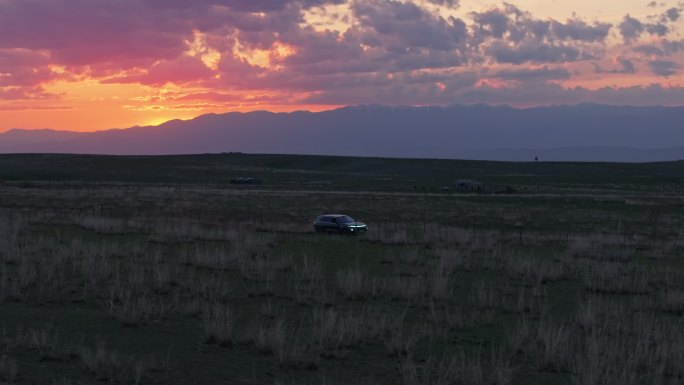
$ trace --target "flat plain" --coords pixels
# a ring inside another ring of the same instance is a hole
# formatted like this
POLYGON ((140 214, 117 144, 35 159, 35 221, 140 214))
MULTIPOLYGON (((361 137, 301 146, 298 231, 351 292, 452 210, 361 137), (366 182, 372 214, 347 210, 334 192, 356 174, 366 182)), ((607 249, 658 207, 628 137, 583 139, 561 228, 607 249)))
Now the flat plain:
POLYGON ((514 163, 443 160, 228 154, 156 157, 126 157, 28 154, 0 156, 0 384, 335 384, 478 385, 530 384, 623 385, 684 383, 684 162, 637 164, 599 163, 514 163), (369 233, 357 237, 313 233, 312 220, 324 212, 343 212, 369 224, 369 233), (455 192, 455 180, 467 178, 512 187, 516 193, 496 195, 455 192), (261 185, 230 185, 233 177, 259 177, 261 185))

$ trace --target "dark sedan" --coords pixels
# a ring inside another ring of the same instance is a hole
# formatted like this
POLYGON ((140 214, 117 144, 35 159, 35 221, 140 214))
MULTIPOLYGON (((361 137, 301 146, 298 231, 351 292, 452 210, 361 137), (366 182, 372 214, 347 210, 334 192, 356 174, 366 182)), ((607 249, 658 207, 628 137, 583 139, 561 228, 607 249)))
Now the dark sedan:
POLYGON ((317 217, 314 223, 314 228, 317 233, 326 232, 330 232, 352 234, 363 233, 367 231, 367 226, 365 223, 357 221, 350 216, 339 214, 325 214, 317 217))

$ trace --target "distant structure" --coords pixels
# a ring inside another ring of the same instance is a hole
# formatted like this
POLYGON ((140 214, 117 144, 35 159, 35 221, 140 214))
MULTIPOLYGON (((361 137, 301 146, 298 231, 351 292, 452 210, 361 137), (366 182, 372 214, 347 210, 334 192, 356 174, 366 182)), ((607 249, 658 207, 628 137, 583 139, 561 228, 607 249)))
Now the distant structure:
POLYGON ((245 177, 235 177, 230 180, 230 184, 241 185, 261 185, 262 181, 261 180, 257 178, 245 177))
POLYGON ((538 156, 535 156, 534 161, 537 162, 538 162, 538 156))
POLYGON ((455 190, 459 192, 467 193, 488 194, 511 194, 516 192, 516 190, 510 186, 494 184, 487 184, 471 179, 460 179, 455 182, 455 190))
POLYGON ((456 191, 463 192, 477 193, 481 193, 483 189, 483 185, 481 182, 471 179, 460 179, 455 182, 456 187, 456 191))

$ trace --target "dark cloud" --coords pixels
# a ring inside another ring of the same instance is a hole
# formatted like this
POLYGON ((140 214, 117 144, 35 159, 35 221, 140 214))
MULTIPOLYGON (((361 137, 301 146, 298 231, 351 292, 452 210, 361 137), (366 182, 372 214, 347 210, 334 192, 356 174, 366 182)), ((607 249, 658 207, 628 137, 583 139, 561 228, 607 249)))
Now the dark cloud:
POLYGON ((594 67, 594 72, 604 74, 602 73, 609 74, 632 74, 636 72, 636 66, 633 61, 623 57, 618 57, 616 60, 617 64, 620 65, 620 68, 609 69, 605 69, 601 67, 598 63, 593 63, 594 67))
POLYGON ((544 40, 550 34, 551 22, 546 20, 536 20, 532 19, 530 20, 526 20, 524 24, 525 28, 524 29, 528 30, 531 35, 535 38, 540 40, 544 40))
POLYGON ((665 55, 665 54, 664 50, 656 45, 652 44, 644 44, 637 46, 632 49, 635 52, 640 53, 647 56, 661 56, 665 55))
POLYGON ((608 23, 597 23, 590 25, 581 20, 570 20, 565 24, 555 21, 552 22, 552 27, 554 32, 557 37, 563 40, 573 40, 587 42, 601 42, 605 40, 608 35, 612 25, 608 23))
POLYGON ((575 16, 565 21, 535 18, 533 14, 508 3, 482 12, 471 13, 469 21, 435 14, 433 5, 457 7, 460 2, 453 0, 428 0, 430 4, 423 2, 376 0, 350 0, 349 29, 340 32, 306 25, 304 10, 327 4, 338 4, 344 0, 196 0, 36 0, 0 1, 0 86, 5 94, 21 98, 49 97, 38 85, 68 76, 51 70, 51 63, 66 67, 68 73, 84 75, 105 82, 136 83, 155 86, 171 83, 214 90, 187 96, 187 100, 231 102, 236 94, 248 90, 258 94, 265 91, 288 95, 302 93, 313 96, 308 100, 336 104, 369 102, 418 104, 459 102, 471 97, 488 102, 500 101, 487 88, 475 86, 480 77, 490 80, 521 85, 501 90, 501 102, 518 100, 515 91, 526 95, 528 101, 547 102, 541 93, 546 90, 560 100, 571 96, 588 97, 589 91, 577 92, 546 84, 573 77, 573 73, 554 64, 593 60, 604 66, 595 65, 596 72, 629 74, 647 62, 652 71, 661 76, 672 76, 679 67, 671 56, 684 50, 684 43, 667 39, 674 29, 672 23, 681 17, 675 7, 645 23, 627 14, 618 29, 626 42, 634 42, 645 32, 662 37, 622 53, 613 66, 606 64, 606 42, 612 27, 609 23, 589 22, 575 16), (210 50, 217 58, 216 67, 209 68, 200 58, 210 50), (489 74, 483 69, 492 64, 506 64, 507 69, 489 74), (272 52, 276 47, 287 47, 287 55, 272 52), (188 55, 190 45, 199 51, 188 55), (522 84, 535 85, 526 90, 522 84))
POLYGON ((521 64, 529 62, 534 63, 553 63, 568 62, 591 59, 592 57, 585 53, 582 53, 578 48, 568 45, 555 45, 532 41, 530 42, 525 42, 513 47, 503 42, 497 42, 493 44, 486 49, 486 53, 500 63, 521 64))
MULTIPOLYGON (((342 33, 330 31, 318 31, 307 27, 288 30, 278 34, 278 40, 295 48, 296 54, 282 60, 284 74, 261 74, 255 78, 241 77, 261 84, 266 78, 270 82, 291 84, 290 80, 302 75, 330 76, 338 74, 352 76, 365 73, 379 73, 383 74, 424 69, 458 67, 468 62, 467 52, 468 32, 464 21, 456 18, 443 18, 413 3, 407 2, 390 2, 382 0, 358 1, 350 4, 355 22, 350 28, 342 33)), ((273 37, 266 36, 257 39, 273 42, 273 37)), ((305 87, 312 82, 304 81, 299 87, 305 87)), ((228 57, 223 59, 232 63, 232 58, 228 57)), ((316 87, 320 88, 324 84, 318 83, 316 87)), ((246 37, 239 40, 251 41, 246 37)))
POLYGON ((677 101, 684 100, 684 87, 663 87, 657 84, 631 87, 606 87, 595 90, 582 87, 568 88, 553 82, 534 81, 530 82, 514 82, 504 87, 498 86, 477 85, 473 80, 479 79, 479 75, 465 74, 458 78, 463 82, 458 86, 447 86, 443 91, 430 82, 422 83, 396 82, 379 85, 365 86, 361 84, 354 88, 330 91, 327 90, 312 94, 300 102, 320 104, 375 104, 400 105, 433 104, 461 104, 480 103, 517 105, 521 106, 558 104, 595 103, 618 105, 672 105, 677 101))
POLYGON ((667 77, 671 76, 677 73, 679 68, 682 68, 679 64, 673 61, 665 60, 655 60, 648 63, 651 70, 656 74, 660 76, 667 77))
POLYGON ((669 20, 673 22, 678 21, 680 17, 680 9, 674 7, 669 9, 665 12, 665 17, 669 20))
POLYGON ((631 74, 636 72, 636 68, 633 62, 625 58, 620 57, 622 58, 618 58, 618 63, 622 66, 622 70, 621 73, 624 73, 631 74))
POLYGON ((684 40, 675 40, 663 39, 655 43, 649 44, 641 44, 632 48, 633 51, 650 57, 669 57, 678 53, 684 51, 684 40))
POLYGON ((469 99, 475 101, 486 103, 509 103, 514 99, 518 105, 540 104, 544 105, 555 104, 575 104, 579 102, 619 105, 672 105, 674 100, 684 100, 684 88, 665 88, 657 84, 648 86, 620 87, 604 87, 596 90, 592 90, 582 87, 566 88, 554 83, 534 83, 532 84, 523 84, 504 89, 489 87, 472 88, 464 91, 457 102, 469 99))
POLYGON ((629 14, 625 16, 619 26, 619 29, 625 43, 631 43, 639 39, 644 32, 661 37, 667 36, 673 30, 668 24, 678 20, 680 16, 679 9, 677 8, 671 8, 660 16, 649 16, 648 18, 652 20, 660 20, 653 22, 643 22, 636 18, 630 16, 629 14))
POLYGON ((546 67, 541 68, 527 69, 529 68, 517 69, 510 69, 497 71, 490 77, 506 80, 524 81, 537 80, 554 80, 569 79, 572 75, 572 73, 566 69, 562 68, 550 68, 546 67))
POLYGON ((462 90, 474 87, 480 76, 475 72, 455 73, 448 72, 440 75, 425 73, 405 73, 391 79, 385 77, 375 78, 364 76, 351 87, 345 85, 341 88, 327 89, 312 94, 303 100, 302 103, 327 104, 379 104, 402 105, 431 104, 447 104, 457 102, 453 99, 462 90), (436 83, 441 83, 443 87, 439 87, 436 83))
POLYGON ((352 11, 359 24, 356 35, 361 42, 369 46, 385 46, 391 49, 407 47, 417 47, 440 50, 450 50, 455 49, 464 44, 467 38, 465 21, 451 17, 446 19, 432 14, 412 2, 400 2, 381 0, 364 0, 352 2, 352 11))
POLYGON ((289 7, 296 7, 305 9, 328 4, 340 4, 345 2, 345 0, 251 0, 247 1, 241 0, 195 0, 191 1, 183 0, 142 0, 144 4, 160 9, 182 9, 214 7, 224 7, 239 12, 267 12, 280 11, 289 7))
POLYGON ((529 12, 525 12, 511 4, 505 3, 504 7, 492 9, 481 13, 475 12, 471 14, 474 21, 475 37, 478 42, 490 37, 511 40, 517 42, 527 39, 550 40, 570 40, 580 42, 603 42, 608 35, 612 25, 608 23, 598 23, 590 24, 585 21, 576 18, 568 20, 564 23, 556 20, 543 20, 534 18, 529 12))
POLYGON ((497 8, 481 13, 476 12, 472 13, 477 30, 477 34, 481 37, 486 37, 503 38, 504 34, 509 31, 509 15, 502 9, 497 8))
POLYGON ((290 6, 293 6, 306 9, 311 7, 320 6, 328 4, 340 4, 345 2, 345 0, 251 0, 247 1, 241 0, 234 0, 222 1, 218 0, 213 2, 218 5, 223 5, 235 10, 242 12, 263 12, 278 11, 290 6))
POLYGON ((427 0, 431 3, 452 8, 456 8, 460 6, 460 1, 458 0, 427 0))
POLYGON ((590 24, 580 19, 575 18, 562 22, 555 20, 543 20, 535 18, 528 12, 522 10, 511 4, 505 3, 503 7, 491 9, 484 12, 475 12, 471 14, 474 21, 472 41, 471 45, 478 47, 484 47, 483 52, 497 62, 514 64, 533 63, 556 63, 590 59, 597 56, 597 52, 603 45, 611 29, 611 25, 607 23, 596 23, 590 24))
POLYGON ((684 40, 673 41, 665 39, 666 40, 661 41, 661 44, 665 53, 668 55, 672 55, 682 51, 684 51, 684 40))
POLYGON ((626 14, 619 26, 620 32, 625 42, 629 43, 639 38, 643 32, 645 28, 641 21, 626 14))
POLYGON ((667 25, 660 23, 654 23, 646 25, 646 31, 651 34, 653 35, 662 36, 660 37, 667 35, 669 31, 669 27, 667 25))

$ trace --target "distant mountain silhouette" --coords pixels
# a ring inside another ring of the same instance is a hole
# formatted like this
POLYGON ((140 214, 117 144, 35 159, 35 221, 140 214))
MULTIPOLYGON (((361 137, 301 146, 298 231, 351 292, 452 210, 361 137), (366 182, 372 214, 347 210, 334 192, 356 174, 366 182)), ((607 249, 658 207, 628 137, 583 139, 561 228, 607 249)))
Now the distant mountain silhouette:
POLYGON ((84 136, 84 133, 80 132, 66 131, 61 131, 49 129, 23 130, 24 129, 12 129, 0 134, 0 148, 7 145, 37 144, 41 143, 73 139, 84 136))
POLYGON ((503 106, 476 105, 468 106, 397 107, 373 105, 356 106, 315 113, 309 112, 275 113, 261 111, 245 113, 207 114, 188 121, 174 120, 156 126, 136 127, 85 133, 45 130, 13 130, 0 134, 0 152, 7 153, 15 152, 117 154, 174 154, 232 152, 306 154, 509 160, 532 160, 536 156, 545 161, 655 161, 684 159, 684 107, 641 107, 582 104, 574 106, 556 106, 519 109, 503 106))

